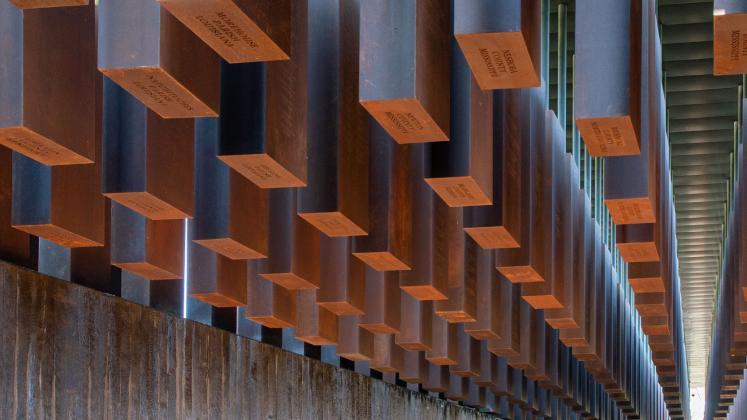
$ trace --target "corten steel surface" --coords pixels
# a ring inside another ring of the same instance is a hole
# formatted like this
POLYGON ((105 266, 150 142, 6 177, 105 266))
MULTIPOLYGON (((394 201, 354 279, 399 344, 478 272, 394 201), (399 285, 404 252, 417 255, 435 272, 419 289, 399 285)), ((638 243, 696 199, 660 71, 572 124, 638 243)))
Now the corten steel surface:
POLYGON ((288 60, 290 37, 288 27, 292 4, 291 0, 266 0, 260 1, 238 0, 158 0, 162 7, 166 9, 199 37, 228 63, 288 60))
POLYGON ((310 67, 314 73, 311 77, 313 81, 309 94, 309 125, 308 181, 299 198, 299 215, 328 236, 364 236, 369 228, 369 144, 370 126, 369 117, 358 101, 360 12, 357 1, 344 1, 339 3, 339 8, 335 10, 336 2, 330 2, 331 18, 320 24, 319 34, 310 40, 311 46, 324 58, 310 67), (339 46, 326 40, 336 36, 340 38, 339 46))
POLYGON ((435 245, 434 256, 436 264, 434 276, 446 276, 447 283, 446 299, 436 301, 434 307, 435 312, 451 323, 476 322, 477 304, 475 291, 476 281, 474 274, 469 272, 466 262, 470 253, 476 252, 478 247, 474 242, 468 241, 463 232, 463 216, 461 208, 450 208, 440 201, 434 201, 434 217, 442 223, 437 228, 443 231, 436 231, 437 239, 435 245))
POLYGON ((267 261, 254 261, 249 263, 249 268, 247 290, 248 294, 246 312, 246 317, 257 323, 270 328, 293 328, 297 322, 296 315, 296 291, 286 289, 259 276, 258 271, 266 270, 267 261))
POLYGON ((278 200, 271 196, 270 213, 270 233, 269 264, 265 270, 260 270, 260 276, 289 290, 316 289, 320 288, 321 264, 321 234, 306 221, 296 216, 295 212, 296 204, 296 197, 289 197, 289 191, 279 190, 276 196, 282 194, 286 196, 278 200), (273 205, 279 205, 283 208, 278 211, 273 210, 273 205))
MULTIPOLYGON (((657 42, 652 43, 653 35, 649 25, 640 25, 641 34, 640 47, 631 48, 630 55, 637 55, 641 70, 638 76, 638 86, 629 87, 635 94, 631 93, 627 99, 630 107, 639 109, 636 114, 631 113, 631 120, 636 126, 640 153, 634 156, 626 156, 607 160, 605 168, 605 202, 615 223, 620 225, 662 222, 656 218, 659 198, 660 152, 659 113, 651 96, 659 95, 659 86, 661 78, 661 64, 654 54, 660 48, 657 42)), ((631 19, 637 19, 645 23, 652 20, 650 7, 643 7, 639 16, 631 15, 631 19)), ((619 244, 627 242, 627 238, 620 238, 619 244)), ((630 28, 635 30, 635 24, 630 28)), ((632 262, 624 257, 627 262, 632 262)))
POLYGON ((365 278, 365 298, 364 315, 362 316, 360 326, 375 334, 396 334, 400 332, 401 322, 401 311, 400 296, 401 292, 398 285, 399 277, 399 273, 391 271, 385 272, 376 271, 367 267, 365 278))
POLYGON ((438 316, 434 311, 432 321, 432 338, 431 349, 426 352, 426 358, 431 364, 445 366, 456 364, 457 354, 457 324, 448 322, 443 318, 438 316))
POLYGON ((747 58, 745 54, 745 40, 742 35, 747 27, 747 4, 738 0, 714 0, 713 5, 713 75, 741 75, 747 71, 747 58))
POLYGON ((536 175, 533 170, 533 162, 536 162, 537 144, 545 135, 544 126, 539 127, 539 122, 544 122, 545 116, 544 112, 540 111, 544 102, 540 89, 531 89, 522 93, 516 104, 520 113, 526 116, 520 120, 521 150, 515 155, 520 157, 520 169, 515 176, 521 180, 521 193, 519 202, 513 205, 520 207, 521 221, 521 229, 515 239, 520 247, 497 253, 496 265, 499 272, 513 282, 539 281, 540 276, 531 265, 531 242, 534 228, 533 199, 533 185, 536 175))
POLYGON ((508 282, 501 282, 501 298, 500 302, 501 314, 501 326, 498 338, 489 339, 488 347, 491 352, 499 356, 516 356, 519 351, 519 341, 521 332, 519 331, 520 297, 520 293, 519 286, 508 282))
POLYGON ((450 3, 439 0, 385 0, 378 2, 361 2, 360 91, 360 101, 366 109, 396 142, 404 144, 440 141, 447 141, 449 130, 449 72, 449 38, 450 3))
POLYGON ((334 48, 334 43, 324 42, 327 32, 337 27, 333 15, 319 11, 330 2, 302 0, 294 2, 289 15, 289 42, 290 60, 222 67, 223 74, 222 89, 225 93, 221 100, 234 102, 233 110, 227 109, 232 118, 237 118, 257 134, 234 139, 233 144, 220 152, 220 159, 261 188, 276 188, 303 187, 307 185, 310 136, 316 134, 317 124, 326 124, 324 110, 320 108, 324 94, 329 89, 333 89, 335 73, 329 71, 337 66, 335 54, 330 54, 329 50, 334 48))
POLYGON ((163 119, 140 103, 137 99, 107 79, 105 83, 104 102, 106 112, 104 116, 103 151, 104 166, 103 181, 103 192, 106 197, 152 220, 178 220, 193 216, 194 211, 195 123, 190 119, 163 119))
POLYGON ((547 309, 560 308, 565 305, 563 298, 564 286, 562 277, 554 275, 556 271, 553 257, 556 251, 554 247, 558 231, 557 227, 558 221, 556 209, 560 204, 560 191, 554 188, 553 181, 560 165, 565 165, 569 164, 565 150, 565 135, 554 113, 548 112, 546 124, 547 133, 545 139, 540 148, 541 159, 537 166, 537 179, 541 184, 534 184, 534 192, 541 192, 535 197, 533 210, 539 217, 535 230, 536 235, 532 239, 532 257, 538 272, 542 277, 543 282, 533 282, 522 285, 522 298, 536 309, 547 309))
POLYGON ((232 141, 246 131, 236 130, 238 125, 227 123, 229 112, 224 112, 219 120, 213 119, 203 119, 195 121, 195 190, 205 192, 195 196, 194 217, 193 222, 195 230, 192 238, 194 242, 228 258, 236 260, 264 258, 268 253, 268 227, 269 213, 267 193, 221 162, 217 155, 222 143, 232 141), (251 218, 243 217, 247 214, 252 214, 251 218))
POLYGON ((247 280, 252 273, 249 269, 250 261, 240 260, 232 260, 196 244, 190 244, 188 248, 188 275, 190 279, 188 292, 190 296, 219 308, 243 306, 247 305, 247 290, 250 284, 247 280))
POLYGON ((574 248, 574 251, 580 251, 584 256, 582 270, 577 274, 576 279, 577 285, 582 287, 575 287, 574 300, 574 306, 582 309, 581 313, 575 318, 577 325, 567 329, 561 329, 560 334, 561 341, 567 346, 574 347, 588 345, 587 325, 590 323, 590 306, 588 303, 589 296, 591 292, 591 284, 595 271, 595 249, 593 245, 594 225, 593 220, 587 216, 590 215, 590 202, 584 195, 579 204, 579 210, 583 209, 583 213, 586 217, 583 220, 584 226, 577 229, 578 234, 577 237, 578 242, 574 248))
POLYGON ((369 191, 369 197, 373 198, 370 203, 370 228, 367 236, 356 238, 356 248, 355 256, 377 271, 410 270, 411 249, 412 207, 409 200, 412 195, 412 187, 409 181, 413 167, 418 158, 417 149, 393 143, 380 127, 374 127, 370 140, 370 148, 371 176, 377 181, 369 191))
POLYGON ((111 217, 111 243, 111 263, 115 266, 149 280, 170 280, 183 278, 183 270, 184 262, 183 247, 173 246, 184 242, 184 222, 180 220, 149 220, 125 207, 112 202, 111 217))
POLYGON ((350 251, 352 240, 345 238, 337 238, 321 237, 320 252, 321 259, 319 292, 317 296, 317 303, 331 312, 339 316, 364 314, 365 296, 365 277, 366 267, 364 263, 353 256, 350 251))
POLYGON ((318 290, 312 289, 297 290, 296 303, 296 310, 297 322, 294 330, 296 338, 307 343, 315 345, 333 345, 337 344, 338 338, 338 317, 327 309, 317 304, 317 298, 318 290))
POLYGON ((592 156, 614 156, 635 155, 640 153, 640 141, 641 49, 641 2, 633 0, 602 2, 590 0, 577 0, 575 33, 576 37, 575 56, 575 85, 574 108, 576 123, 592 156))
POLYGON ((362 317, 352 315, 350 316, 342 316, 338 317, 338 340, 336 350, 338 355, 352 361, 367 361, 373 358, 373 345, 374 335, 369 331, 358 326, 362 317))
POLYGON ((660 260, 659 251, 656 244, 657 240, 657 236, 660 231, 655 223, 643 223, 645 224, 618 225, 616 234, 618 242, 617 247, 622 258, 628 263, 647 262, 654 262, 660 260))
POLYGON ((395 343, 409 352, 407 353, 428 351, 432 348, 432 327, 433 301, 420 301, 406 293, 400 293, 400 322, 399 331, 395 336, 395 343))
POLYGON ((501 325, 501 311, 498 303, 501 299, 501 281, 494 268, 494 257, 491 252, 472 246, 468 248, 465 262, 467 275, 474 277, 476 300, 475 321, 465 324, 465 331, 473 337, 479 340, 496 339, 500 337, 501 325))
POLYGON ((465 210, 465 232, 484 249, 518 248, 521 229, 521 196, 522 192, 521 161, 522 140, 520 119, 522 111, 520 107, 522 95, 527 94, 520 90, 509 90, 493 93, 491 117, 493 122, 491 154, 492 169, 489 176, 492 181, 492 195, 488 195, 491 205, 470 207, 465 210))
POLYGON ((105 234, 105 200, 101 195, 101 150, 97 140, 101 134, 101 99, 102 79, 94 70, 96 42, 94 5, 69 9, 45 9, 24 11, 24 31, 33 41, 24 45, 24 50, 37 50, 35 54, 25 54, 24 84, 33 87, 33 94, 24 95, 24 102, 44 94, 73 88, 65 96, 74 102, 64 101, 47 110, 46 106, 34 106, 33 111, 23 114, 28 127, 37 127, 68 144, 76 143, 89 145, 97 164, 45 166, 19 154, 15 154, 13 168, 14 176, 12 224, 15 228, 67 247, 103 246, 105 234), (44 86, 52 81, 42 69, 58 68, 67 82, 44 86), (53 54, 43 52, 50 41, 65 39, 60 50, 53 54), (72 56, 76 57, 76 64, 71 67, 64 64, 72 56), (72 117, 68 115, 71 105, 79 107, 72 117), (61 19, 55 25, 50 20, 61 19), (39 80, 35 84, 29 80, 39 80))
POLYGON ((555 209, 554 251, 553 258, 553 282, 560 291, 562 307, 558 308, 550 308, 545 311, 545 318, 550 326, 558 329, 577 328, 580 322, 582 306, 576 303, 576 294, 585 290, 581 285, 585 254, 582 249, 583 231, 583 201, 585 197, 583 191, 579 189, 579 176, 578 169, 573 165, 563 163, 557 168, 553 178, 553 188, 560 198, 556 204, 555 209))
POLYGON ((456 39, 476 81, 482 89, 503 89, 535 87, 540 85, 541 37, 541 2, 534 0, 521 0, 499 3, 488 0, 456 0, 454 4, 454 30, 456 39))
POLYGON ((480 90, 471 75, 463 58, 453 51, 451 65, 452 72, 451 113, 451 130, 450 141, 433 145, 433 165, 431 177, 426 179, 428 183, 444 202, 451 207, 479 206, 492 204, 493 138, 493 126, 490 122, 493 116, 493 92, 480 90))
MULTIPOLYGON (((92 19, 94 6, 64 9, 88 14, 75 29, 86 32, 80 69, 95 82, 75 96, 92 110, 80 115, 64 107, 76 129, 87 130, 94 163, 49 167, 3 149, 0 155, 0 210, 9 208, 16 226, 68 246, 96 246, 71 251, 42 239, 37 260, 22 234, 20 247, 0 230, 0 249, 13 248, 40 270, 260 339, 289 350, 419 390, 434 391, 507 417, 568 417, 661 419, 681 414, 687 390, 678 269, 694 262, 678 260, 671 197, 665 99, 661 94, 660 48, 653 2, 641 2, 641 60, 621 60, 646 78, 641 103, 647 118, 641 126, 641 156, 592 159, 574 129, 574 98, 585 95, 572 82, 599 65, 573 61, 574 36, 598 49, 600 40, 568 26, 576 9, 575 2, 430 0, 372 2, 356 0, 242 1, 151 0, 99 1, 98 34, 92 19), (501 81, 506 90, 486 90, 469 47, 504 50, 487 58, 521 72, 501 81), (647 199, 653 218, 617 227, 603 199, 647 199), (160 110, 116 76, 142 72, 145 64, 158 74, 139 92, 169 101, 160 110), (242 33, 260 44, 250 51, 237 44, 215 44, 242 33), (207 112, 186 114, 185 105, 184 97, 199 100, 207 112), (382 116, 376 113, 391 104, 413 106, 382 116), (150 89, 179 79, 179 91, 150 89), (97 72, 95 41, 99 39, 98 64, 113 81, 97 72), (1 193, 13 189, 10 201, 1 193)), ((21 64, 20 13, 10 6, 1 10, 12 36, 0 82, 23 89, 30 74, 41 81, 48 71, 21 64)), ((730 323, 728 348, 747 355, 742 324, 730 323)), ((0 118, 18 117, 24 106, 12 104, 2 90, 0 118)), ((730 304, 740 311, 743 295, 736 292, 730 304)), ((57 55, 43 46, 39 60, 57 55)), ((26 11, 26 17, 63 8, 26 11)), ((630 44, 630 39, 613 35, 614 42, 630 44)))
POLYGON ((448 278, 440 268, 442 261, 435 257, 438 244, 442 243, 445 233, 438 223, 444 220, 435 216, 434 207, 435 194, 425 181, 425 177, 430 171, 430 154, 424 145, 413 145, 413 169, 411 177, 413 203, 412 212, 411 270, 400 271, 400 288, 405 292, 420 300, 440 300, 447 299, 448 283, 448 278))
POLYGON ((102 1, 97 7, 98 43, 98 67, 103 74, 134 96, 150 109, 163 118, 181 118, 217 116, 219 111, 219 93, 220 76, 219 57, 185 26, 160 6, 157 0, 132 0, 128 1, 102 1))
POLYGON ((94 6, 29 10, 23 12, 7 2, 0 4, 0 18, 2 22, 2 40, 0 44, 0 138, 0 144, 47 165, 91 164, 94 160, 96 131, 98 122, 94 117, 98 104, 97 93, 98 75, 90 69, 96 47, 94 6), (48 51, 49 45, 55 45, 54 53, 48 51), (77 111, 71 115, 71 108, 77 111))

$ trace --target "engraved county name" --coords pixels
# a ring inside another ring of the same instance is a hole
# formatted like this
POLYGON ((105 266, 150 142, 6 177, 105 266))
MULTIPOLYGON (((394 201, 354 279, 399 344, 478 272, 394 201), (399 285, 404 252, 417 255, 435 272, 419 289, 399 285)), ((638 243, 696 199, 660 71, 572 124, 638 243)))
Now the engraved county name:
POLYGON ((479 50, 481 58, 486 66, 488 72, 492 78, 497 78, 500 73, 504 74, 508 73, 512 74, 519 73, 513 57, 511 51, 507 49, 500 51, 495 50, 489 51, 484 48, 480 48, 479 50))
POLYGON ((250 36, 235 22, 224 12, 216 12, 214 18, 206 17, 202 15, 195 16, 195 19, 203 25, 207 29, 218 39, 228 47, 233 48, 237 43, 242 42, 249 47, 255 49, 260 46, 255 39, 250 36))

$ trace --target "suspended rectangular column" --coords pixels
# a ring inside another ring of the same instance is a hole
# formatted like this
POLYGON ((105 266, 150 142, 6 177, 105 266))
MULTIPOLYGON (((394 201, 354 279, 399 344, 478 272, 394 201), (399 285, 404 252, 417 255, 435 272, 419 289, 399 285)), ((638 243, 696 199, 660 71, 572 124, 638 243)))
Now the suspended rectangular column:
POLYGON ((468 334, 464 329, 465 323, 457 323, 457 363, 450 366, 449 370, 451 374, 464 377, 477 377, 480 373, 480 342, 476 339, 468 334))
POLYGON ((474 272, 468 273, 466 261, 475 259, 479 248, 474 242, 466 240, 463 230, 463 216, 461 208, 449 208, 444 203, 437 200, 434 204, 436 222, 444 224, 436 229, 438 237, 434 254, 435 261, 434 276, 445 276, 448 280, 447 299, 436 301, 434 307, 437 314, 450 322, 459 323, 476 321, 477 311, 477 302, 475 293, 476 277, 474 272))
POLYGON ((492 118, 493 122, 492 173, 492 194, 490 205, 465 208, 465 232, 484 249, 518 248, 522 227, 521 196, 529 192, 522 189, 523 184, 521 155, 522 151, 521 119, 523 115, 522 104, 526 102, 526 90, 516 90, 494 93, 492 118))
POLYGON ((238 307, 247 305, 247 290, 248 276, 253 275, 248 269, 249 262, 242 260, 231 260, 196 244, 190 244, 188 248, 189 252, 188 266, 189 288, 188 292, 190 296, 218 308, 225 308, 238 307))
POLYGON ((641 45, 641 2, 634 0, 609 1, 580 0, 576 3, 575 24, 575 79, 574 102, 576 123, 591 156, 611 156, 638 155, 640 151, 641 45))
POLYGON ((317 304, 317 300, 318 290, 313 289, 297 290, 296 305, 296 312, 297 320, 294 332, 297 339, 313 345, 335 345, 338 341, 338 317, 327 309, 317 304))
MULTIPOLYGON (((639 263, 630 263, 628 266, 628 275, 630 286, 637 296, 652 293, 664 293, 666 289, 663 281, 661 267, 661 262, 641 262, 639 263)), ((639 303, 637 297, 636 304, 639 303)))
POLYGON ((321 262, 321 242, 320 233, 304 220, 295 215, 296 200, 293 199, 283 218, 271 216, 271 223, 269 232, 271 245, 274 241, 279 247, 270 246, 269 261, 266 271, 261 271, 260 276, 289 290, 316 289, 320 288, 321 262))
POLYGON ((654 223, 647 223, 643 224, 634 224, 617 226, 616 233, 616 240, 617 248, 624 261, 628 263, 649 262, 654 262, 659 261, 660 257, 657 245, 658 239, 659 227, 654 223))
POLYGON ((432 345, 432 325, 433 303, 430 301, 420 301, 406 293, 400 293, 401 302, 400 307, 400 320, 399 333, 395 335, 395 343, 404 349, 413 352, 426 351, 431 349, 432 345))
POLYGON ((399 283, 399 276, 397 272, 379 272, 367 267, 366 272, 365 313, 362 317, 360 326, 376 334, 397 334, 400 330, 401 322, 401 307, 399 283))
MULTIPOLYGON (((624 156, 606 160, 605 165, 605 174, 604 201, 616 225, 645 224, 653 224, 657 222, 659 188, 658 147, 667 139, 645 132, 641 132, 641 151, 639 156, 624 156)), ((655 239, 656 226, 648 227, 643 226, 638 228, 626 229, 626 233, 630 231, 630 240, 627 236, 620 238, 622 252, 627 250, 628 259, 652 259, 657 253, 655 239), (626 245, 629 241, 634 243, 626 245)))
POLYGON ((371 176, 377 181, 371 186, 370 197, 374 198, 370 201, 370 228, 368 236, 357 238, 355 256, 377 271, 410 270, 411 250, 412 207, 408 198, 412 196, 410 178, 412 171, 413 150, 405 146, 392 143, 384 132, 376 126, 371 138, 370 159, 372 166, 371 176))
POLYGON ((434 194, 424 179, 430 168, 430 154, 424 145, 412 145, 413 166, 410 181, 412 185, 411 207, 413 216, 411 220, 411 270, 400 272, 400 289, 419 300, 443 300, 447 298, 448 286, 448 277, 436 268, 440 263, 435 256, 440 236, 444 234, 443 225, 437 224, 442 220, 436 218, 434 212, 434 194))
POLYGON ((565 164, 560 166, 564 169, 553 178, 554 188, 559 195, 561 201, 556 208, 557 213, 554 257, 554 271, 553 276, 562 278, 561 282, 563 286, 562 294, 564 307, 545 310, 545 319, 550 326, 557 329, 568 329, 579 328, 582 321, 583 311, 583 276, 585 271, 586 257, 583 246, 585 225, 584 220, 585 215, 584 210, 585 192, 579 188, 579 169, 568 155, 565 164))
POLYGON ((361 1, 360 101, 367 110, 397 143, 418 143, 448 140, 449 126, 449 87, 450 4, 439 0, 383 0, 383 1, 361 1))
POLYGON ((588 345, 589 341, 588 326, 592 312, 588 303, 589 295, 591 291, 591 283, 595 275, 595 254, 596 250, 593 243, 595 222, 591 217, 591 203, 584 190, 579 190, 581 195, 579 204, 583 210, 583 218, 579 221, 583 222, 583 229, 577 229, 583 236, 578 238, 574 248, 574 252, 586 258, 575 262, 581 271, 574 281, 574 304, 578 303, 581 313, 577 319, 579 324, 577 328, 564 329, 560 331, 560 339, 567 346, 575 348, 588 345))
POLYGON ((520 350, 521 323, 520 316, 520 287, 506 280, 501 279, 500 283, 501 291, 501 299, 500 303, 501 313, 501 327, 498 339, 490 339, 488 346, 490 351, 497 356, 502 356, 513 357, 518 355, 520 350))
POLYGON ((184 232, 185 222, 181 220, 150 220, 121 205, 111 203, 111 264, 122 269, 149 280, 166 280, 183 278, 184 255, 184 232))
POLYGON ((105 110, 104 119, 103 156, 105 164, 103 174, 103 194, 112 200, 152 220, 170 220, 191 217, 194 211, 195 125, 192 119, 165 120, 146 108, 132 96, 110 81, 106 81, 104 97, 105 110))
POLYGON ((538 348, 535 341, 536 337, 535 330, 536 330, 535 311, 531 306, 521 299, 517 304, 517 309, 518 313, 516 319, 518 321, 516 326, 519 337, 518 339, 519 343, 518 353, 507 358, 507 362, 515 369, 522 369, 530 371, 535 369, 537 360, 536 356, 538 348))
POLYGON ((429 363, 428 368, 428 375, 426 383, 423 385, 423 389, 433 392, 446 392, 448 389, 449 370, 447 366, 438 365, 429 363))
POLYGON ((102 73, 126 90, 162 118, 184 118, 217 116, 220 108, 220 74, 219 57, 185 26, 160 6, 157 0, 132 0, 128 1, 103 1, 97 7, 98 37, 99 41, 98 67, 102 73))
POLYGON ((450 323, 438 315, 434 311, 432 315, 432 348, 426 352, 426 358, 432 365, 453 365, 457 363, 458 340, 457 335, 457 328, 458 324, 454 323, 450 323))
POLYGON ((560 198, 559 191, 554 188, 553 180, 557 177, 563 178, 563 172, 568 170, 567 167, 559 168, 570 163, 565 152, 565 144, 566 136, 555 115, 551 110, 547 114, 545 139, 540 143, 539 160, 535 166, 535 182, 533 182, 534 205, 533 214, 537 213, 538 219, 534 219, 537 223, 534 227, 535 235, 532 239, 532 255, 533 265, 542 276, 543 281, 522 284, 522 298, 536 309, 553 309, 562 308, 565 304, 564 297, 564 277, 557 275, 558 271, 555 267, 555 241, 559 234, 558 223, 558 208, 561 204, 561 200, 568 200, 567 196, 560 198))
POLYGON ((500 339, 501 329, 501 309, 499 303, 502 299, 501 280, 494 268, 494 252, 473 247, 469 250, 465 268, 467 276, 475 276, 476 307, 475 322, 469 322, 465 324, 465 331, 473 337, 480 340, 500 339))
POLYGON ((498 357, 488 351, 488 340, 483 340, 478 343, 480 343, 480 369, 479 376, 473 379, 476 385, 482 386, 488 389, 495 387, 498 381, 498 357))
POLYGON ((230 118, 231 112, 224 112, 219 119, 199 119, 195 121, 195 191, 200 192, 196 196, 193 241, 198 244, 230 259, 239 260, 265 258, 268 254, 268 235, 269 215, 268 192, 261 189, 221 162, 217 156, 224 145, 239 141, 243 137, 255 134, 251 125, 238 122, 235 118, 230 118))
POLYGON ((340 316, 338 319, 338 341, 336 349, 338 356, 354 361, 367 361, 373 359, 373 345, 374 335, 369 331, 359 326, 361 320, 361 316, 340 316))
POLYGON ((514 0, 498 2, 490 0, 456 0, 454 4, 454 31, 456 38, 477 82, 481 89, 506 89, 536 87, 540 85, 539 71, 541 66, 541 2, 536 0, 514 0))
POLYGON ((405 350, 395 344, 393 334, 388 334, 378 333, 374 335, 374 356, 370 363, 370 368, 385 373, 395 373, 403 371, 404 365, 404 356, 405 350))
MULTIPOLYGON (((321 31, 318 49, 324 52, 325 64, 315 64, 312 70, 318 74, 310 89, 309 95, 316 105, 309 107, 310 129, 308 182, 306 187, 301 193, 302 200, 298 214, 328 236, 356 236, 365 235, 369 228, 369 139, 370 133, 369 116, 359 102, 359 49, 360 13, 357 1, 339 1, 339 25, 329 24, 321 31), (340 38, 338 49, 326 39, 340 38)), ((333 12, 338 2, 327 6, 333 12)))
MULTIPOLYGON (((214 205, 212 193, 223 198, 227 192, 226 168, 217 163, 213 154, 217 141, 217 120, 204 119, 197 122, 197 148, 200 152, 197 156, 197 187, 205 190, 206 194, 196 194, 195 209, 195 218, 190 224, 191 231, 189 247, 189 293, 196 298, 218 307, 242 306, 256 297, 252 285, 266 281, 255 277, 268 264, 249 266, 247 260, 228 258, 222 253, 218 253, 192 239, 205 239, 223 223, 221 208, 214 205)), ((267 197, 267 215, 275 215, 274 219, 269 218, 268 229, 273 232, 273 221, 290 219, 292 209, 290 196, 279 195, 273 202, 267 197)), ((267 299, 259 298, 260 304, 272 306, 272 287, 261 289, 268 293, 267 299)), ((284 247, 285 243, 280 244, 268 242, 268 254, 272 257, 273 244, 276 248, 284 247)), ((255 203, 256 217, 262 217, 263 202, 255 203)), ((248 308, 246 314, 250 320, 256 313, 248 308)), ((295 324, 295 311, 289 324, 295 324)))
POLYGON ((318 289, 320 285, 320 233, 305 221, 297 216, 297 191, 293 189, 274 189, 269 191, 268 258, 267 264, 258 265, 258 272, 261 277, 279 286, 289 290, 310 289, 318 289))
POLYGON ((547 352, 547 327, 543 318, 542 312, 535 310, 531 321, 532 325, 533 343, 534 348, 531 353, 534 363, 534 368, 525 370, 525 376, 530 379, 536 382, 536 388, 538 392, 544 392, 538 388, 550 380, 550 373, 548 369, 548 362, 549 356, 547 352))
POLYGON ((232 111, 234 118, 246 119, 248 114, 252 116, 246 123, 259 124, 259 134, 243 138, 232 147, 221 152, 221 160, 262 188, 286 188, 307 186, 309 179, 309 162, 314 166, 313 155, 308 154, 316 144, 334 144, 334 139, 324 139, 328 134, 336 111, 334 101, 330 102, 329 97, 337 83, 338 50, 335 43, 328 41, 336 36, 339 26, 339 14, 325 12, 330 5, 328 0, 294 1, 291 9, 289 25, 290 33, 290 60, 228 67, 223 72, 232 80, 225 84, 224 97, 243 104, 232 111))
POLYGON ((593 250, 593 273, 589 279, 586 304, 587 308, 585 343, 581 340, 577 345, 573 345, 573 354, 577 359, 586 361, 597 362, 601 357, 603 339, 602 332, 605 292, 606 273, 608 268, 605 264, 605 257, 607 253, 606 245, 602 242, 601 229, 599 225, 595 223, 593 225, 593 240, 592 244, 593 250))
POLYGON ((417 390, 417 384, 423 384, 427 382, 428 378, 428 363, 425 359, 423 351, 405 351, 403 355, 403 369, 399 374, 399 379, 411 385, 415 385, 417 390))
POLYGON ((45 166, 19 154, 13 154, 13 193, 11 223, 17 229, 68 248, 96 247, 103 246, 105 242, 106 199, 101 195, 100 164, 86 165, 45 166))
POLYGON ((747 39, 744 35, 747 30, 747 3, 740 0, 715 0, 713 4, 714 25, 713 30, 713 75, 739 75, 747 72, 747 39))
POLYGON ((288 60, 290 37, 289 24, 292 5, 291 0, 264 0, 260 1, 238 0, 158 0, 160 4, 218 54, 229 63, 288 60))
MULTIPOLYGON (((94 160, 98 122, 96 118, 100 96, 100 83, 95 67, 96 34, 94 5, 66 8, 49 8, 21 11, 6 1, 0 4, 0 36, 3 40, 0 50, 0 144, 46 165, 91 164, 94 160), (54 45, 54 53, 47 50, 54 45)), ((14 3, 20 7, 41 7, 41 2, 19 2, 14 3)), ((50 0, 46 6, 64 5, 61 1, 50 0)), ((89 3, 77 1, 77 5, 89 3)))
MULTIPOLYGON (((639 15, 632 15, 632 28, 638 23, 641 31, 639 36, 642 40, 640 47, 631 52, 637 54, 639 77, 639 87, 636 95, 631 94, 630 101, 639 100, 640 117, 636 127, 638 133, 640 154, 633 156, 623 156, 605 161, 604 192, 604 201, 616 225, 648 223, 661 223, 657 218, 660 175, 669 173, 661 167, 661 147, 667 143, 666 134, 660 129, 666 118, 666 113, 661 111, 657 101, 661 95, 662 63, 660 42, 657 33, 654 12, 646 6, 639 15)), ((628 238, 617 238, 620 242, 628 238)))
MULTIPOLYGON (((296 299, 297 291, 286 289, 259 276, 259 272, 265 271, 268 264, 267 260, 248 261, 249 267, 247 291, 248 295, 246 313, 247 318, 268 328, 293 328, 297 323, 296 306, 296 299)), ((246 260, 241 262, 247 264, 246 260)))
MULTIPOLYGON (((536 172, 543 158, 542 149, 544 144, 550 144, 545 140, 550 132, 546 131, 547 122, 549 118, 545 109, 545 98, 543 88, 529 90, 526 102, 521 105, 524 116, 521 121, 522 129, 521 169, 522 191, 528 191, 521 196, 521 203, 522 219, 528 222, 522 222, 522 231, 518 240, 520 248, 502 250, 497 253, 496 265, 499 272, 511 282, 518 283, 540 282, 545 281, 545 261, 537 258, 541 255, 533 249, 540 248, 546 243, 544 235, 552 230, 547 229, 547 224, 551 224, 553 220, 545 217, 539 212, 543 191, 541 187, 542 182, 549 182, 550 178, 544 179, 536 172), (540 243, 534 243, 538 237, 540 243)), ((542 209, 547 210, 544 205, 542 209)))
POLYGON ((365 279, 366 267, 364 263, 351 255, 350 249, 352 240, 345 238, 337 238, 321 237, 320 258, 320 287, 317 296, 318 304, 338 316, 349 315, 363 315, 365 306, 365 279))
POLYGON ((453 374, 449 374, 449 385, 448 389, 445 394, 446 398, 451 400, 460 401, 466 400, 468 398, 469 388, 469 378, 464 377, 453 374))
POLYGON ((463 58, 454 52, 451 61, 452 70, 451 101, 451 138, 449 142, 432 145, 433 161, 431 176, 425 180, 446 204, 452 207, 491 205, 493 193, 492 173, 493 169, 493 93, 482 91, 474 81, 463 58))

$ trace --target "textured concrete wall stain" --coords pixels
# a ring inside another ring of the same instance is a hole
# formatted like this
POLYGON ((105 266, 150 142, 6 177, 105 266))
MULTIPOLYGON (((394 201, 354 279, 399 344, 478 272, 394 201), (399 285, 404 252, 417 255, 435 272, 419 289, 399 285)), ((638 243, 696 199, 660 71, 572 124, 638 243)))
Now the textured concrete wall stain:
POLYGON ((83 419, 367 419, 480 419, 489 417, 476 411, 419 394, 379 381, 193 322, 185 320, 5 263, 0 262, 0 419, 32 418, 83 419))

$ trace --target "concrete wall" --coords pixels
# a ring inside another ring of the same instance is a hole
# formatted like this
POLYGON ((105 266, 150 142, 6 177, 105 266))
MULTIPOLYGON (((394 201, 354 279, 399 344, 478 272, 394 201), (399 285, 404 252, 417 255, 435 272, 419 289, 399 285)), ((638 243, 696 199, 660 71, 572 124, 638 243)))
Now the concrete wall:
POLYGON ((192 418, 295 419, 479 419, 488 417, 475 411, 439 400, 256 342, 210 327, 176 317, 28 270, 0 262, 0 419, 32 418, 85 419, 153 418, 172 419, 192 418))

